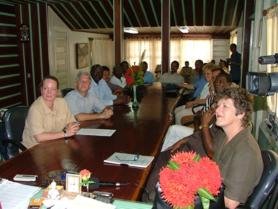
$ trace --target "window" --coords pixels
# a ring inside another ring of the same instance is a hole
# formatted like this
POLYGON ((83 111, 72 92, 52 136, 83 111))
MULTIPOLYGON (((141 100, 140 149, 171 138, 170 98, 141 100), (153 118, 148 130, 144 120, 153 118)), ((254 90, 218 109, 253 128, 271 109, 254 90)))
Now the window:
MULTIPOLYGON (((177 39, 171 39, 170 44, 170 61, 177 60, 180 64, 180 68, 183 66, 185 61, 189 61, 191 67, 194 67, 195 60, 201 59, 205 62, 210 62, 212 58, 212 43, 211 39, 189 39, 181 38, 177 39)), ((149 69, 154 70, 157 64, 161 64, 161 58, 162 54, 161 49, 161 38, 140 38, 136 39, 129 39, 125 40, 125 59, 132 65, 138 65, 143 53, 144 55, 143 61, 147 61, 149 65, 149 69)))

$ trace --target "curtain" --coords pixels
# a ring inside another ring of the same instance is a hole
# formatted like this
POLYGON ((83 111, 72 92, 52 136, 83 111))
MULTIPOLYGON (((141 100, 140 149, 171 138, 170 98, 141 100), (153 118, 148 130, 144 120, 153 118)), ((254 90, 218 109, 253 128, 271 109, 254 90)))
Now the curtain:
MULTIPOLYGON (((205 62, 210 62, 212 58, 212 41, 210 38, 204 39, 195 39, 175 38, 170 39, 170 62, 177 60, 180 64, 180 68, 183 66, 185 61, 189 61, 191 66, 194 68, 194 64, 196 59, 201 59, 205 62)), ((144 51, 144 57, 142 61, 146 61, 149 65, 149 70, 154 71, 157 65, 161 63, 161 59, 162 54, 161 49, 161 38, 148 38, 146 37, 142 38, 138 38, 126 39, 124 44, 125 50, 125 54, 124 59, 132 65, 136 64, 137 66, 139 63, 139 61, 142 54, 144 51)))
MULTIPOLYGON (((266 15, 266 19, 267 37, 267 55, 273 55, 276 53, 278 53, 278 27, 278 4, 275 4, 277 5, 270 9, 269 9, 266 15)), ((278 95, 276 92, 275 95, 267 98, 268 100, 268 105, 270 109, 270 111, 275 112, 277 115, 278 109, 278 95)), ((267 65, 267 71, 270 72, 278 72, 278 68, 277 64, 273 65, 267 65)))

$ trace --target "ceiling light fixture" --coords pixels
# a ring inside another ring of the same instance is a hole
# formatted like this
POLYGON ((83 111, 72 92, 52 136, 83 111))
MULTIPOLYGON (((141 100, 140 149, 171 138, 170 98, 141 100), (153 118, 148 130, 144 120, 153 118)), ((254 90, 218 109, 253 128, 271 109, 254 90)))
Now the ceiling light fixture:
POLYGON ((124 32, 127 33, 134 34, 138 34, 139 33, 137 28, 131 27, 124 27, 124 32))
POLYGON ((189 27, 187 26, 180 26, 177 28, 181 31, 179 32, 185 33, 189 33, 189 27))

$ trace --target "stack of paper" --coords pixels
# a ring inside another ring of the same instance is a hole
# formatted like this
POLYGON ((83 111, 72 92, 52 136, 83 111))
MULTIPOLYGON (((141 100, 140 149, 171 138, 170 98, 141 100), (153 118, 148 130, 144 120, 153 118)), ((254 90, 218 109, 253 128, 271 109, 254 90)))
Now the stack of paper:
POLYGON ((112 129, 101 129, 85 128, 81 128, 77 133, 77 135, 84 135, 99 136, 112 136, 113 134, 116 130, 112 129))
POLYGON ((115 153, 105 160, 103 161, 106 163, 116 164, 121 165, 127 165, 132 167, 145 168, 151 163, 154 158, 153 156, 148 156, 132 154, 115 152, 115 153))
POLYGON ((0 201, 3 209, 24 209, 28 208, 29 202, 32 196, 34 196, 41 188, 39 187, 26 185, 2 179, 0 183, 0 201))

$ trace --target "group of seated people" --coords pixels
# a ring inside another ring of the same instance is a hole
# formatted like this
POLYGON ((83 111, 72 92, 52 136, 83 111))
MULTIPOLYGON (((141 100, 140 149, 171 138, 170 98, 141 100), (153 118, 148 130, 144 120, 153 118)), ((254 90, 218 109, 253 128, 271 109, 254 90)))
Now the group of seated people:
MULTIPOLYGON (((150 174, 143 193, 142 200, 146 202, 153 201, 155 198, 157 184, 160 170, 165 167, 173 154, 179 151, 194 151, 203 156, 207 156, 213 159, 219 166, 223 182, 224 194, 224 203, 226 208, 233 209, 237 207, 240 203, 245 203, 248 197, 258 183, 262 174, 263 168, 263 163, 260 148, 251 133, 250 118, 252 107, 252 98, 245 89, 241 88, 232 82, 229 74, 222 68, 211 63, 204 65, 200 59, 195 62, 196 72, 195 83, 191 84, 182 85, 180 80, 180 86, 183 88, 193 88, 193 92, 182 105, 176 107, 173 113, 174 120, 176 124, 170 126, 165 136, 161 151, 150 174), (193 127, 185 126, 183 121, 184 119, 191 120, 200 125, 193 127), (197 110, 191 111, 195 105, 197 110)), ((175 60, 171 66, 172 74, 177 74, 172 77, 178 77, 177 70, 178 64, 175 60)), ((189 76, 187 81, 191 81, 189 76)))
MULTIPOLYGON (((260 179, 263 168, 263 164, 260 149, 252 135, 248 121, 252 110, 250 95, 243 89, 233 84, 228 73, 219 67, 208 63, 204 68, 202 60, 197 60, 195 64, 195 83, 184 83, 184 78, 179 79, 177 75, 171 75, 176 73, 178 68, 178 62, 174 61, 171 65, 171 72, 163 74, 161 78, 162 84, 170 73, 172 81, 180 79, 180 88, 189 88, 194 90, 190 97, 184 105, 176 108, 175 112, 176 124, 169 127, 168 131, 165 136, 164 142, 161 152, 149 177, 141 199, 148 202, 154 200, 156 185, 158 181, 160 169, 166 165, 172 154, 178 151, 184 151, 193 150, 203 156, 205 155, 215 160, 219 166, 223 180, 225 207, 231 209, 236 208, 240 203, 244 203, 260 179), (198 130, 181 125, 182 116, 196 116, 198 112, 200 123, 198 130), (205 106, 196 113, 192 113, 192 106, 201 104, 205 106)), ((75 89, 70 92, 63 98, 58 97, 59 82, 54 76, 46 76, 40 85, 41 95, 31 106, 28 113, 23 134, 23 144, 29 148, 41 142, 75 135, 79 129, 79 121, 110 118, 113 114, 112 105, 129 103, 129 96, 122 94, 125 86, 124 72, 129 68, 123 67, 126 63, 113 67, 113 75, 111 79, 109 69, 100 65, 92 65, 90 73, 81 71, 77 74, 75 89)), ((146 83, 151 83, 155 80, 152 75, 146 75, 147 63, 141 63, 145 70, 146 83)))
MULTIPOLYGON (((76 134, 79 129, 79 125, 78 121, 82 121, 100 119, 109 119, 113 114, 112 105, 126 105, 130 100, 129 96, 125 94, 124 90, 126 87, 126 81, 124 76, 125 72, 129 67, 129 65, 125 60, 120 65, 116 65, 113 69, 113 75, 110 79, 110 68, 96 64, 91 67, 90 73, 85 71, 79 71, 76 77, 75 84, 75 89, 66 94, 64 98, 59 98, 59 82, 57 78, 53 76, 48 76, 43 79, 40 86, 41 95, 31 106, 28 113, 23 134, 23 144, 28 148, 29 148, 43 141, 72 136, 76 134)), ((141 67, 144 74, 144 83, 149 84, 153 83, 154 79, 151 73, 147 71, 149 65, 145 62, 141 62, 141 67)))

